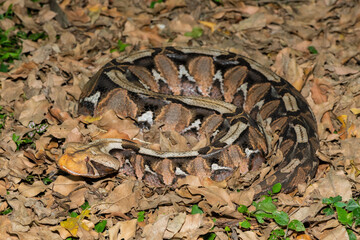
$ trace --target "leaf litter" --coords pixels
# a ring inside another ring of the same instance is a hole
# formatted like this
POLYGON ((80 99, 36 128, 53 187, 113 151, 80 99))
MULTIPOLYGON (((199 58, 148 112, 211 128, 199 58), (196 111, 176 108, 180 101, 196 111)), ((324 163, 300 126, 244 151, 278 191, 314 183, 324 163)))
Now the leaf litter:
MULTIPOLYGON (((4 117, 0 135, 0 233, 3 239, 64 239, 73 235, 85 239, 205 239, 214 233, 217 239, 267 239, 277 226, 273 221, 263 225, 251 220, 251 229, 239 228, 239 223, 247 217, 237 211, 237 207, 241 204, 253 209, 253 188, 236 191, 225 182, 216 183, 200 177, 190 176, 181 180, 177 189, 151 188, 131 177, 115 176, 97 180, 86 179, 67 175, 57 169, 56 162, 61 155, 63 146, 68 142, 86 142, 91 139, 113 137, 132 139, 139 136, 139 130, 131 121, 122 119, 120 112, 107 111, 98 118, 88 118, 77 115, 77 103, 83 86, 106 62, 120 55, 119 49, 127 53, 135 50, 168 45, 208 46, 233 51, 252 58, 284 77, 303 93, 317 117, 321 146, 318 156, 321 160, 318 172, 309 185, 301 184, 296 192, 276 195, 278 209, 289 213, 290 218, 299 220, 307 224, 306 233, 288 232, 295 239, 348 239, 347 227, 339 223, 335 216, 324 216, 322 199, 340 195, 343 200, 358 199, 360 186, 359 125, 360 92, 359 41, 359 3, 350 1, 260 1, 255 3, 250 1, 155 1, 61 1, 57 9, 52 1, 11 0, 0 3, 0 35, 8 29, 8 38, 25 33, 28 39, 22 39, 22 56, 11 61, 1 60, 9 71, 0 73, 1 86, 0 115, 4 117), (29 137, 28 132, 35 132, 28 126, 31 121, 36 125, 47 124, 47 130, 29 137), (97 233, 92 226, 103 220, 107 220, 105 232, 97 233), (42 33, 47 36, 33 41, 29 35, 42 33), (203 213, 191 214, 191 209, 196 204, 203 213), (85 213, 80 207, 86 202, 91 206, 85 213), (139 221, 137 214, 144 210, 144 221, 139 221), (68 216, 72 212, 77 212, 79 218, 68 216), (14 133, 19 141, 14 142, 14 133)), ((160 141, 156 148, 189 148, 188 143, 193 141, 191 136, 178 135, 178 129, 185 122, 168 120, 164 109, 163 120, 167 124, 162 133, 152 129, 146 138, 160 141)), ((206 145, 206 137, 201 142, 194 148, 206 145)), ((359 238, 357 226, 352 231, 359 238)))

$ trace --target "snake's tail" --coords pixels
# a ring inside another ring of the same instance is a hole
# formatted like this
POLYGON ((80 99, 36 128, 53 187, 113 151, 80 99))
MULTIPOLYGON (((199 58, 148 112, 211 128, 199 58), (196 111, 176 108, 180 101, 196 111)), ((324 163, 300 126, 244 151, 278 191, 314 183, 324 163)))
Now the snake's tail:
POLYGON ((315 175, 319 162, 319 161, 315 154, 317 149, 318 144, 314 143, 314 146, 309 142, 304 143, 297 143, 292 147, 292 151, 288 151, 284 156, 284 161, 280 164, 275 172, 270 176, 266 178, 258 184, 255 188, 256 193, 254 198, 258 198, 262 196, 267 194, 269 190, 271 190, 273 185, 277 183, 281 183, 285 193, 291 192, 296 188, 298 184, 306 182, 310 178, 311 178, 315 175))

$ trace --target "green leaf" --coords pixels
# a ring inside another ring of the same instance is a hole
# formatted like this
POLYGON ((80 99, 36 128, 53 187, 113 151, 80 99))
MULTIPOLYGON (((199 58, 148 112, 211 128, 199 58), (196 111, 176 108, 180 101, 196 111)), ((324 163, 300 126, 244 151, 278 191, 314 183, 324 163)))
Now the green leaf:
POLYGON ((354 199, 350 199, 346 205, 346 210, 350 211, 354 211, 355 209, 360 208, 360 206, 354 199))
POLYGON ((322 199, 322 203, 325 204, 333 204, 337 202, 340 202, 342 199, 342 197, 338 195, 339 196, 327 198, 322 199))
POLYGON ((273 193, 275 194, 280 192, 282 188, 282 187, 281 183, 275 183, 277 184, 273 185, 272 190, 273 193))
POLYGON ((204 240, 214 240, 216 238, 216 234, 214 233, 208 233, 202 236, 204 240))
POLYGON ((342 196, 339 195, 335 197, 330 197, 330 198, 333 202, 333 203, 342 201, 342 196))
POLYGON ((3 63, 1 63, 0 66, 0 72, 8 72, 9 71, 8 67, 9 66, 3 63))
POLYGON ((328 205, 332 204, 332 202, 330 198, 323 198, 322 201, 323 204, 327 204, 328 205))
POLYGON ((155 0, 157 1, 152 1, 150 4, 149 8, 153 9, 155 6, 155 4, 160 3, 164 2, 162 1, 164 0, 155 0))
POLYGON ((349 238, 349 240, 357 240, 357 238, 353 231, 349 229, 345 230, 347 231, 349 238))
POLYGON ((239 222, 239 226, 243 228, 247 229, 251 227, 251 225, 247 220, 243 220, 245 221, 239 222))
POLYGON ((360 219, 358 218, 356 219, 355 220, 355 227, 359 226, 360 224, 360 219))
POLYGON ((125 51, 125 48, 128 46, 130 46, 130 44, 123 43, 121 40, 118 40, 117 47, 115 49, 111 49, 110 52, 112 52, 116 51, 121 52, 125 51))
POLYGON ((192 208, 191 213, 192 215, 197 214, 203 214, 203 211, 197 206, 199 205, 193 205, 192 208))
POLYGON ((271 234, 268 239, 269 240, 278 240, 279 238, 271 234))
POLYGON ((12 212, 14 210, 12 208, 8 208, 0 212, 0 215, 6 215, 12 212))
POLYGON ((353 211, 353 216, 357 218, 360 218, 360 208, 355 208, 353 211))
POLYGON ((187 32, 183 35, 186 36, 194 38, 198 38, 201 37, 203 33, 203 29, 199 27, 194 27, 191 32, 187 32))
POLYGON ((345 209, 337 207, 336 206, 336 211, 338 215, 338 221, 344 225, 348 225, 351 226, 353 222, 353 214, 352 212, 348 213, 345 209))
POLYGON ((318 52, 314 46, 309 46, 308 49, 311 54, 318 54, 318 52))
POLYGON ((46 177, 42 179, 43 183, 46 185, 47 185, 53 182, 50 178, 46 177))
POLYGON ((44 39, 48 36, 43 32, 39 33, 32 33, 28 36, 28 40, 29 39, 33 41, 37 41, 39 39, 44 39))
POLYGON ((282 211, 276 211, 273 213, 275 222, 281 226, 286 226, 289 222, 289 217, 287 213, 282 211))
POLYGON ((33 183, 34 181, 34 176, 32 175, 28 175, 25 180, 30 183, 33 183))
POLYGON ((223 229, 227 232, 230 232, 231 230, 229 226, 227 226, 223 229))
POLYGON ((294 230, 298 232, 303 231, 305 231, 305 228, 302 222, 298 220, 293 220, 288 224, 288 228, 294 230))
POLYGON ((272 231, 271 234, 272 235, 277 238, 273 238, 276 239, 286 236, 285 235, 285 231, 282 229, 276 229, 272 231))
POLYGON ((90 208, 90 206, 88 202, 86 201, 85 200, 84 204, 83 204, 80 206, 82 210, 85 210, 90 208))
POLYGON ((145 211, 140 211, 139 213, 138 211, 137 217, 138 215, 137 220, 139 222, 143 222, 145 219, 145 211))
POLYGON ((346 203, 342 202, 335 202, 334 205, 336 207, 344 208, 346 205, 346 203))
POLYGON ((94 226, 96 227, 94 227, 96 232, 101 233, 104 231, 107 223, 107 220, 103 220, 99 222, 94 226))
POLYGON ((262 219, 267 218, 273 218, 275 217, 271 214, 270 214, 263 212, 258 212, 254 214, 255 217, 260 224, 264 223, 264 220, 262 219))
POLYGON ((249 212, 248 208, 244 205, 241 205, 237 208, 238 212, 243 213, 249 213, 249 212))
POLYGON ((215 3, 218 4, 222 4, 223 3, 222 0, 211 0, 215 3))
POLYGON ((72 218, 76 218, 78 215, 79 214, 74 211, 70 213, 70 217, 72 218))
POLYGON ((19 141, 20 137, 21 136, 19 136, 14 133, 12 136, 12 140, 16 143, 19 141))
POLYGON ((257 210, 262 210, 268 213, 272 213, 276 211, 277 210, 275 205, 273 204, 272 199, 271 197, 267 196, 265 196, 265 199, 261 201, 257 204, 257 210))
POLYGON ((326 208, 322 210, 325 215, 328 216, 332 215, 336 212, 331 208, 326 208))
POLYGON ((14 14, 12 9, 13 5, 14 4, 10 4, 8 7, 7 11, 3 14, 0 14, 0 19, 2 19, 6 18, 10 19, 12 18, 14 14))

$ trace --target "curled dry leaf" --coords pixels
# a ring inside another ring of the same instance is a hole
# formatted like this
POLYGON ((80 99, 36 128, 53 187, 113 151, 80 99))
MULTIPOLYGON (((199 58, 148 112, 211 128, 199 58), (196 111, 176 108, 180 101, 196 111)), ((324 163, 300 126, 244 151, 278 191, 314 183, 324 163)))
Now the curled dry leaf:
POLYGON ((122 239, 126 240, 131 239, 135 236, 137 224, 137 220, 135 219, 131 219, 133 220, 125 221, 121 221, 119 222, 115 225, 110 228, 109 229, 109 239, 112 240, 122 239))
POLYGON ((2 90, 0 94, 1 98, 7 102, 9 103, 12 101, 13 101, 19 97, 23 92, 24 84, 22 81, 18 81, 14 82, 10 80, 5 80, 7 81, 2 81, 2 90))
POLYGON ((76 177, 72 177, 58 176, 58 177, 52 184, 53 191, 59 193, 64 196, 68 196, 71 193, 76 189, 77 189, 85 184, 85 181, 80 180, 81 178, 76 177))
POLYGON ((171 215, 162 215, 160 216, 159 216, 156 222, 152 224, 149 224, 144 227, 142 237, 144 237, 146 239, 163 239, 164 234, 169 220, 171 215))
POLYGON ((131 139, 135 137, 139 132, 139 128, 138 128, 134 125, 133 121, 126 119, 120 119, 118 118, 113 110, 108 111, 102 115, 101 119, 96 123, 98 127, 107 130, 113 129, 119 132, 119 133, 123 133, 127 135, 131 139))
POLYGON ((349 237, 348 234, 347 234, 345 226, 341 225, 339 225, 339 226, 333 229, 324 231, 324 232, 320 234, 319 238, 323 240, 343 239, 345 240, 350 238, 349 237))
POLYGON ((321 199, 326 198, 332 196, 338 196, 338 195, 342 196, 343 201, 347 201, 352 197, 351 184, 345 175, 343 171, 339 170, 340 171, 335 171, 331 169, 326 175, 325 178, 320 179, 319 181, 310 186, 309 186, 308 190, 312 189, 317 191, 320 193, 321 199))
POLYGON ((38 95, 40 96, 35 96, 25 102, 20 108, 16 109, 14 113, 17 117, 18 115, 18 119, 23 125, 24 126, 28 126, 29 122, 31 121, 37 124, 41 123, 45 118, 46 113, 48 112, 48 108, 50 107, 50 103, 49 103, 44 95, 38 95))
POLYGON ((180 230, 180 231, 173 237, 185 239, 183 238, 194 239, 198 239, 200 235, 204 235, 205 234, 214 226, 214 222, 210 219, 206 217, 203 216, 203 214, 199 214, 189 215, 190 214, 186 215, 185 221, 183 225, 180 230))
POLYGON ((211 207, 211 211, 230 215, 235 216, 237 215, 236 207, 235 206, 231 201, 231 199, 229 193, 224 189, 213 186, 205 188, 201 188, 189 186, 188 188, 191 194, 195 195, 199 194, 203 196, 206 200, 206 201, 211 207))
POLYGON ((64 139, 68 137, 68 135, 73 129, 78 127, 78 121, 73 119, 66 119, 62 124, 58 125, 52 125, 47 129, 46 136, 52 136, 58 139, 64 139))
POLYGON ((102 213, 114 213, 116 212, 127 213, 132 209, 137 207, 139 197, 137 193, 133 191, 135 183, 135 181, 128 180, 116 187, 103 202, 94 207, 102 213))
POLYGON ((21 194, 26 197, 34 197, 40 193, 44 192, 47 188, 47 186, 41 181, 35 181, 34 183, 30 185, 25 183, 21 183, 18 189, 19 189, 20 194, 21 194))

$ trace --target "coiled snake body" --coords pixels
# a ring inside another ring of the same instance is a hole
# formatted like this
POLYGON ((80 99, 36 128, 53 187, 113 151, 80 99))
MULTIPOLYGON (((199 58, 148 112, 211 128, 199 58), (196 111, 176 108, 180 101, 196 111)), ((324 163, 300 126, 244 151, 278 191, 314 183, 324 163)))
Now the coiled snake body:
POLYGON ((225 180, 232 175, 234 171, 244 166, 251 171, 269 163, 269 156, 279 153, 282 158, 280 162, 273 164, 275 171, 257 185, 257 194, 265 193, 273 184, 280 182, 287 191, 293 190, 296 186, 315 174, 318 164, 315 153, 319 146, 315 119, 305 99, 286 81, 252 60, 236 54, 219 50, 192 48, 167 47, 150 49, 115 59, 104 66, 87 84, 83 90, 79 106, 80 113, 100 115, 107 109, 112 109, 125 118, 130 118, 146 133, 147 127, 140 127, 144 115, 150 115, 143 125, 155 126, 154 121, 159 123, 157 129, 181 132, 188 139, 203 140, 206 144, 192 144, 188 142, 189 148, 178 150, 153 148, 148 144, 122 139, 100 139, 87 144, 72 143, 68 144, 64 154, 58 162, 60 168, 72 174, 96 178, 120 171, 133 175, 153 185, 174 185, 178 179, 189 174, 212 178, 217 181, 225 180), (109 151, 116 149, 123 153, 120 160, 111 155, 109 151))

